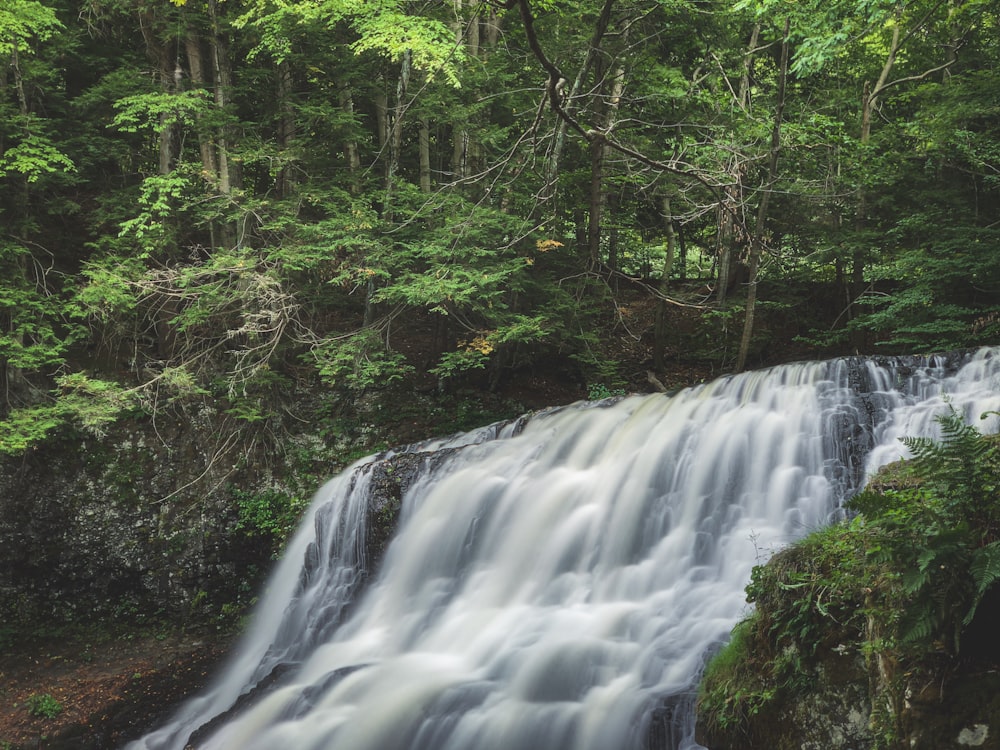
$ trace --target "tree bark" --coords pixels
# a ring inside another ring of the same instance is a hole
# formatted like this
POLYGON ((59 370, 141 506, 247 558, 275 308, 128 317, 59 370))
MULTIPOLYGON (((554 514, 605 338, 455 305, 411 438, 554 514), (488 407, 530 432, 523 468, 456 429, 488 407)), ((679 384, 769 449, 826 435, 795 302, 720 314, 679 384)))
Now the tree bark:
MULTIPOLYGON (((276 73, 279 115, 278 130, 278 144, 282 151, 289 152, 297 136, 297 127, 292 102, 292 95, 294 88, 294 84, 291 67, 285 59, 277 64, 276 73)), ((276 191, 280 197, 287 197, 293 192, 296 180, 295 172, 285 158, 276 178, 276 191)))
MULTIPOLYGON (((733 153, 727 168, 730 184, 722 189, 718 216, 717 267, 716 302, 724 307, 738 275, 740 254, 737 249, 745 237, 741 236, 742 221, 737 218, 742 212, 744 167, 741 159, 733 153)), ((752 29, 745 53, 739 85, 733 100, 733 106, 749 114, 752 105, 751 88, 753 62, 759 40, 760 24, 756 23, 752 29)))
MULTIPOLYGON (((212 32, 210 40, 214 73, 214 99, 217 108, 224 111, 228 105, 229 93, 232 89, 232 76, 227 44, 221 33, 218 21, 217 8, 218 0, 207 0, 212 26, 212 32)), ((216 145, 220 192, 225 195, 231 194, 234 180, 230 171, 227 127, 224 125, 219 128, 216 145)))
MULTIPOLYGON (((596 267, 601 262, 600 251, 602 238, 601 225, 606 199, 604 187, 604 166, 610 153, 610 148, 603 137, 594 137, 591 141, 591 173, 589 207, 588 240, 588 253, 591 266, 596 267)), ((603 119, 602 130, 605 134, 610 133, 614 126, 624 88, 625 68, 620 64, 616 69, 611 80, 611 87, 603 116, 595 119, 603 119)))
MULTIPOLYGON (((189 26, 184 37, 184 43, 192 87, 203 88, 206 83, 200 37, 195 30, 189 26)), ((218 176, 218 171, 211 137, 201 124, 201 117, 196 115, 197 131, 203 176, 207 179, 214 182, 218 176)))
MULTIPOLYGON (((181 71, 172 65, 169 53, 165 45, 160 43, 156 31, 156 19, 150 10, 139 10, 139 25, 145 44, 147 54, 156 65, 161 91, 170 92, 175 90, 176 82, 181 78, 181 71)), ((168 175, 173 169, 176 156, 174 145, 176 138, 176 125, 169 122, 167 113, 162 113, 159 118, 158 153, 159 151, 158 170, 159 175, 168 175)))
POLYGON ((379 75, 373 96, 373 101, 376 117, 376 136, 378 145, 380 150, 385 149, 388 142, 389 124, 388 99, 386 93, 386 89, 387 83, 383 77, 379 75))
MULTIPOLYGON (((665 296, 669 290, 669 283, 674 261, 676 240, 676 234, 674 229, 671 203, 671 199, 668 194, 662 198, 661 204, 662 208, 661 212, 665 223, 666 245, 666 251, 661 273, 659 288, 660 293, 665 296)), ((655 370, 662 370, 665 362, 667 311, 667 302, 663 299, 658 298, 654 322, 653 364, 655 370)))
MULTIPOLYGON (((344 155, 347 163, 349 176, 349 189, 351 193, 356 195, 361 191, 358 182, 361 165, 359 149, 356 141, 352 136, 345 141, 344 148, 344 155)), ((340 108, 347 116, 353 120, 355 112, 353 94, 351 88, 347 85, 342 85, 338 91, 338 97, 340 108)), ((380 146, 384 145, 385 110, 384 101, 381 110, 376 102, 376 111, 381 114, 377 117, 379 124, 379 138, 380 146)))
POLYGON ((735 371, 742 371, 745 367, 752 337, 757 296, 759 266, 763 248, 764 227, 767 220, 770 197, 777 179, 781 129, 785 100, 786 80, 787 76, 790 22, 786 19, 783 33, 778 83, 777 100, 772 131, 766 184, 760 200, 750 248, 749 269, 750 276, 748 286, 744 325, 735 371))
MULTIPOLYGON (((570 108, 574 99, 578 94, 596 59, 603 39, 609 26, 614 0, 605 0, 593 34, 588 45, 587 52, 566 99, 565 107, 570 108)), ((552 146, 546 166, 545 181, 541 197, 543 201, 555 197, 562 153, 567 135, 568 123, 565 118, 558 118, 552 146)))
POLYGON ((403 128, 406 106, 406 99, 412 66, 412 52, 408 50, 403 53, 400 68, 400 74, 397 81, 395 106, 391 114, 391 119, 389 135, 389 156, 386 172, 386 179, 384 213, 386 220, 391 221, 392 215, 392 201, 393 183, 400 166, 403 136, 403 128))
POLYGON ((421 192, 428 194, 431 192, 431 172, 430 149, 430 134, 429 125, 426 118, 421 118, 419 125, 418 139, 419 153, 419 181, 421 192))

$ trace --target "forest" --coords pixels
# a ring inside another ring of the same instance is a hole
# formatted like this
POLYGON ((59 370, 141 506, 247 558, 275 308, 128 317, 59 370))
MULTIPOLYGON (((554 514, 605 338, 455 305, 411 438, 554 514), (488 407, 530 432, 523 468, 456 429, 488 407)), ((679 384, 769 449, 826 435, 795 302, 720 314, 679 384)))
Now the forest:
POLYGON ((289 383, 308 383, 349 395, 399 382, 422 382, 444 394, 465 383, 485 390, 541 368, 602 394, 633 386, 638 371, 660 386, 668 363, 701 362, 719 374, 786 359, 854 353, 926 352, 995 342, 1000 326, 1000 32, 1000 6, 988 0, 354 0, 7 0, 0 11, 0 215, 0 451, 17 454, 68 423, 95 432, 124 413, 152 413, 186 397, 220 399, 246 424, 260 420, 289 383))
MULTIPOLYGON (((216 654, 190 653, 158 668, 114 654, 121 683, 76 683, 63 694, 44 681, 40 647, 22 638, 56 634, 58 669, 79 657, 78 674, 102 663, 99 642, 68 640, 59 625, 98 623, 113 648, 157 651, 170 623, 218 631, 210 648, 223 649, 319 485, 360 455, 579 398, 675 388, 761 366, 855 354, 927 354, 1000 342, 1000 3, 979 0, 0 0, 0 620, 0 658, 22 648, 19 672, 5 665, 0 742, 36 747, 56 729, 43 698, 64 701, 60 722, 107 726, 103 705, 122 692, 147 713, 115 720, 123 737, 151 727, 158 711, 203 680, 216 654), (114 638, 111 623, 123 623, 129 638, 114 638)), ((405 489, 396 463, 382 470, 382 527, 393 527, 405 489)), ((917 503, 912 512, 918 530, 935 527, 937 506, 917 503)), ((828 557, 853 577, 834 530, 828 557)), ((987 563, 996 567, 996 534, 961 541, 990 547, 987 563)), ((790 608, 789 631, 815 614, 790 608)), ((950 554, 952 537, 925 535, 950 554)), ((678 426, 668 419, 655 429, 662 437, 678 426)))

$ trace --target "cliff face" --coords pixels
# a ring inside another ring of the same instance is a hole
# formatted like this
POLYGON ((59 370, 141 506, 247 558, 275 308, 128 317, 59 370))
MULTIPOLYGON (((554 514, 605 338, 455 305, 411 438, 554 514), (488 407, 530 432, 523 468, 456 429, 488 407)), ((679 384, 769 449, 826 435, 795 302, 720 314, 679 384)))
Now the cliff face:
POLYGON ((296 478, 287 456, 309 453, 311 460, 333 462, 319 437, 308 432, 289 434, 280 452, 269 446, 261 427, 237 427, 227 415, 205 404, 156 419, 118 423, 102 437, 80 434, 64 435, 22 456, 0 460, 0 615, 11 630, 24 623, 60 624, 74 621, 117 619, 127 623, 151 617, 172 622, 223 618, 243 608, 255 592, 273 556, 279 514, 292 520, 316 484, 316 477, 296 478), (271 528, 258 517, 262 508, 273 515, 271 528))
MULTIPOLYGON (((67 436, 21 458, 0 463, 0 647, 13 640, 15 648, 0 648, 0 676, 6 701, 0 708, 0 746, 111 750, 167 717, 174 703, 198 690, 230 642, 233 622, 259 587, 285 526, 294 523, 297 504, 282 518, 277 498, 308 497, 326 474, 336 473, 353 447, 346 438, 331 440, 316 429, 286 433, 280 451, 261 448, 260 433, 247 432, 227 441, 219 435, 233 434, 224 414, 205 408, 184 418, 125 424, 99 439, 79 435, 67 436), (57 717, 32 716, 25 706, 30 695, 51 695, 61 705, 57 717), (83 624, 85 629, 59 630, 68 623, 83 624), (157 627, 151 631, 140 627, 151 620, 157 627)), ((371 473, 362 582, 378 563, 395 531, 403 495, 424 469, 448 458, 450 450, 395 452, 358 470, 371 473)))

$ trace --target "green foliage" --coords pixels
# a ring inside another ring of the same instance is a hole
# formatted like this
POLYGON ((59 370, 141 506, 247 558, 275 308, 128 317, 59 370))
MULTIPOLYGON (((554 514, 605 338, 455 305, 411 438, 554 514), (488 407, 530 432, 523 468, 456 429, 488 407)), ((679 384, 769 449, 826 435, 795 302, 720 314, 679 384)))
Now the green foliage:
POLYGON ((308 501, 279 490, 270 490, 258 492, 248 492, 233 488, 232 493, 237 505, 238 515, 237 527, 250 537, 262 536, 275 545, 288 538, 297 525, 302 512, 306 508, 308 501))
POLYGON ((610 388, 603 383, 590 383, 587 388, 587 398, 590 400, 601 400, 614 397, 624 396, 626 391, 622 388, 610 388))
POLYGON ((28 711, 32 716, 50 719, 56 718, 63 710, 62 704, 51 695, 47 694, 31 694, 25 701, 25 705, 28 711))
POLYGON ((84 372, 75 372, 57 378, 57 387, 49 401, 13 409, 0 422, 0 452, 15 455, 44 440, 58 430, 71 425, 97 436, 103 435, 106 427, 121 416, 123 412, 140 406, 142 393, 126 389, 114 382, 88 377, 84 372))
POLYGON ((834 525, 816 532, 772 557, 768 564, 755 567, 747 590, 747 601, 756 605, 754 612, 734 628, 732 641, 707 666, 699 696, 699 708, 706 720, 717 727, 738 732, 746 729, 750 718, 810 686, 815 679, 814 664, 826 651, 856 639, 871 611, 870 591, 880 585, 864 555, 869 533, 858 523, 834 525))
POLYGON ((914 456, 907 464, 916 484, 882 493, 866 492, 852 500, 851 506, 862 513, 878 536, 880 546, 870 554, 898 569, 900 593, 906 603, 899 636, 902 643, 928 651, 936 642, 953 654, 960 651, 962 629, 971 622, 984 593, 1000 578, 997 560, 1000 525, 1000 456, 996 440, 982 435, 953 410, 938 417, 941 433, 940 441, 927 438, 906 438, 903 442, 914 456))
POLYGON ((316 343, 309 356, 316 362, 319 375, 326 382, 332 385, 362 391, 369 388, 383 386, 400 379, 411 369, 402 354, 387 350, 378 332, 372 329, 364 329, 342 337, 331 337, 316 343))
POLYGON ((113 104, 117 111, 112 124, 124 133, 135 133, 146 128, 158 136, 163 130, 179 125, 193 125, 197 117, 210 113, 213 109, 205 91, 198 89, 176 92, 152 92, 123 97, 113 104))
POLYGON ((358 55, 371 51, 397 61, 405 52, 412 55, 414 66, 425 71, 431 77, 440 72, 451 85, 459 86, 458 69, 463 60, 463 51, 455 46, 453 33, 444 22, 437 19, 406 12, 405 4, 396 0, 389 2, 373 2, 369 0, 324 0, 320 2, 275 2, 271 0, 253 0, 247 12, 234 22, 238 29, 254 25, 261 34, 261 42, 256 51, 267 51, 282 60, 291 53, 290 28, 300 24, 332 27, 342 22, 348 24, 357 38, 350 47, 358 55))
POLYGON ((6 0, 0 10, 0 57, 9 58, 15 50, 20 51, 27 49, 30 40, 37 38, 43 40, 49 38, 63 25, 58 19, 54 9, 36 0, 6 0))
MULTIPOLYGON (((716 307, 719 250, 746 253, 775 104, 778 38, 785 15, 791 18, 796 70, 788 82, 779 185, 773 195, 761 276, 777 299, 796 281, 808 305, 816 285, 844 284, 856 257, 871 289, 849 313, 810 307, 809 326, 836 330, 814 339, 843 352, 851 332, 869 333, 889 347, 924 350, 979 344, 1000 336, 1000 285, 993 256, 999 226, 997 96, 996 6, 977 0, 959 4, 746 0, 706 13, 690 0, 616 4, 598 50, 590 47, 602 2, 533 1, 539 44, 567 76, 567 110, 584 129, 607 130, 627 151, 608 150, 598 171, 592 148, 540 100, 545 73, 533 59, 516 10, 493 5, 323 0, 146 3, 90 2, 81 14, 51 0, 11 0, 0 9, 0 55, 8 65, 0 103, 0 215, 9 233, 0 251, 0 359, 9 378, 5 449, 25 446, 68 421, 95 427, 123 405, 96 389, 59 386, 55 377, 83 371, 88 378, 121 384, 133 406, 155 410, 174 399, 224 393, 242 421, 264 422, 258 387, 273 375, 357 391, 429 376, 449 390, 540 367, 616 391, 625 379, 619 361, 646 346, 650 290, 665 257, 664 198, 670 197, 678 270, 708 284, 690 299, 705 307, 676 327, 679 358, 728 367, 735 354, 745 287, 737 272, 727 304, 716 307), (895 23, 905 39, 868 144, 858 139, 858 95, 877 79, 895 23), (602 206, 596 257, 590 259, 587 205, 602 206), (926 75, 961 38, 963 51, 946 71, 926 75), (760 36, 748 55, 749 31, 759 22, 760 36), (744 73, 753 95, 737 102, 744 73), (618 345, 623 325, 637 344, 618 345)), ((761 362, 786 355, 783 340, 757 340, 761 362)))
POLYGON ((12 173, 23 174, 28 183, 36 183, 46 174, 64 173, 76 171, 76 167, 72 160, 58 149, 46 138, 31 133, 22 137, 19 143, 7 149, 0 157, 0 176, 12 173))
POLYGON ((65 307, 47 286, 46 270, 22 244, 0 241, 0 270, 2 277, 0 284, 0 317, 7 324, 0 328, 0 362, 4 361, 11 366, 29 370, 51 367, 61 363, 66 350, 71 341, 67 329, 56 330, 65 307))
POLYGON ((777 693, 777 689, 771 680, 752 679, 752 674, 760 675, 759 668, 767 666, 754 651, 754 633, 757 626, 752 615, 734 627, 729 641, 710 660, 706 666, 699 689, 698 703, 700 714, 713 730, 725 730, 740 734, 745 732, 750 720, 772 703, 777 693))

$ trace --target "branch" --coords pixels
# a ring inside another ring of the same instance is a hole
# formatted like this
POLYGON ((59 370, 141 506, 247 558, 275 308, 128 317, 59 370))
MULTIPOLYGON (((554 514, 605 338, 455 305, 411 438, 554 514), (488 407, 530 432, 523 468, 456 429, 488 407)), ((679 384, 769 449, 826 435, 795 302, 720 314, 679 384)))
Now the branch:
MULTIPOLYGON (((534 24, 534 20, 528 0, 511 0, 505 7, 511 7, 511 3, 516 4, 519 10, 529 46, 542 67, 548 74, 547 89, 550 106, 557 115, 589 143, 600 141, 617 151, 655 169, 691 178, 699 182, 717 196, 720 187, 692 168, 658 160, 648 156, 611 138, 609 133, 601 130, 585 127, 564 108, 563 104, 566 79, 560 70, 546 55, 538 39, 534 24)), ((605 0, 598 24, 607 23, 614 0, 605 0)))
POLYGON ((951 60, 943 64, 927 70, 921 74, 909 76, 894 80, 884 84, 881 88, 876 91, 873 96, 880 94, 887 89, 896 85, 913 81, 921 80, 933 74, 947 69, 957 62, 957 60, 951 60))
MULTIPOLYGON (((565 92, 566 79, 558 67, 548 59, 541 47, 534 26, 534 19, 527 0, 514 0, 518 7, 529 46, 536 58, 548 74, 547 91, 550 105, 554 112, 570 126, 586 139, 590 141, 586 130, 573 118, 566 111, 562 105, 565 92)), ((605 4, 600 17, 604 18, 606 13, 610 15, 610 9, 613 4, 614 0, 605 0, 605 4)))

